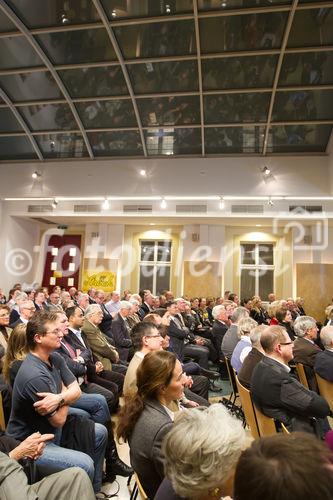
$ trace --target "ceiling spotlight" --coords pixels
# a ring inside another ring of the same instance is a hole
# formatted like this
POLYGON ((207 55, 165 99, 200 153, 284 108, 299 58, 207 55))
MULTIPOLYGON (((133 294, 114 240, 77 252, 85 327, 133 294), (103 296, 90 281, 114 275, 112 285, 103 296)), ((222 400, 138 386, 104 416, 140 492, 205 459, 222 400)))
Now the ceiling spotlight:
POLYGON ((35 179, 37 179, 41 177, 41 173, 37 171, 34 171, 32 174, 32 178, 35 179))
POLYGON ((274 206, 274 201, 270 198, 269 197, 268 204, 270 206, 274 206))
POLYGON ((109 210, 110 206, 109 200, 106 198, 105 198, 102 204, 102 209, 105 210, 109 210))
POLYGON ((52 208, 56 209, 55 208, 57 207, 58 203, 58 202, 55 198, 52 203, 52 208))
POLYGON ((168 15, 171 11, 170 5, 168 3, 166 6, 166 12, 168 15))
POLYGON ((116 11, 114 8, 111 13, 112 18, 115 18, 117 15, 116 11))
POLYGON ((265 166, 262 171, 263 174, 267 176, 270 175, 271 171, 268 167, 265 166))
POLYGON ((147 173, 145 169, 141 169, 139 172, 141 176, 145 177, 147 174, 147 173))
POLYGON ((163 198, 160 205, 161 209, 166 209, 167 207, 167 203, 165 199, 163 198))
POLYGON ((222 210, 225 208, 225 203, 223 198, 222 196, 219 202, 219 209, 222 210))
POLYGON ((221 5, 222 8, 224 8, 228 5, 227 4, 226 2, 222 2, 221 5))
POLYGON ((66 24, 69 23, 69 19, 67 17, 65 13, 64 12, 61 16, 61 20, 62 24, 66 24))

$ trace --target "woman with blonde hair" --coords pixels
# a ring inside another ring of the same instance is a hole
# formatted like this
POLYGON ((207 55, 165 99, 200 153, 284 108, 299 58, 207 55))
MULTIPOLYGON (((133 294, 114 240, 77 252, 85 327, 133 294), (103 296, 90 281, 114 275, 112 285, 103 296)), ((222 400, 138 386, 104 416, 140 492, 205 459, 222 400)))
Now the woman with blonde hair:
POLYGON ((137 370, 137 394, 125 397, 125 403, 119 414, 119 421, 117 431, 118 438, 129 442, 131 465, 137 474, 148 497, 153 498, 164 477, 163 457, 161 446, 163 439, 173 426, 174 414, 170 409, 172 402, 181 398, 183 390, 183 371, 180 363, 174 354, 164 350, 147 353, 137 370))
POLYGON ((26 324, 22 324, 17 325, 13 330, 9 338, 8 342, 7 349, 4 360, 3 373, 6 380, 12 387, 17 373, 20 367, 28 352, 26 341, 26 324))
POLYGON ((262 302, 260 296, 253 296, 252 299, 252 308, 250 312, 250 317, 255 320, 258 324, 268 324, 268 317, 267 313, 264 308, 263 309, 262 302))

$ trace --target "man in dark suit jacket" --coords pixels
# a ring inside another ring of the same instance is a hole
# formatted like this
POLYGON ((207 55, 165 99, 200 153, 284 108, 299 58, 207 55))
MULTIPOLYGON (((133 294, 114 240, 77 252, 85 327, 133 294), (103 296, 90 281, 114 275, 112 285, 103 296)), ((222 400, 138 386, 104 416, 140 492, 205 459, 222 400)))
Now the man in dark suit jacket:
POLYGON ((322 328, 320 335, 321 340, 326 350, 320 352, 316 355, 314 369, 319 376, 328 381, 333 382, 333 326, 326 326, 322 328))
POLYGON ((32 317, 36 310, 36 309, 32 300, 27 300, 19 304, 19 310, 20 314, 18 319, 13 323, 10 326, 10 328, 14 328, 19 324, 25 323, 26 324, 32 317))
POLYGON ((314 372, 314 368, 316 356, 322 351, 314 342, 317 337, 318 330, 315 319, 309 316, 299 316, 294 323, 294 329, 297 337, 294 341, 293 353, 295 363, 301 363, 304 365, 307 378, 310 389, 317 391, 317 385, 314 372))
POLYGON ((222 341, 225 334, 228 329, 228 325, 225 323, 228 319, 227 312, 223 305, 218 305, 213 308, 212 313, 214 320, 212 328, 212 334, 216 348, 218 349, 219 359, 221 362, 224 358, 223 354, 221 350, 222 341))
POLYGON ((312 418, 316 417, 322 419, 330 414, 330 409, 326 400, 313 391, 307 389, 291 375, 288 363, 293 358, 292 343, 285 329, 279 326, 270 326, 265 329, 261 336, 261 343, 265 353, 265 357, 254 369, 251 382, 251 393, 254 403, 262 413, 283 423, 291 430, 302 430, 310 432, 314 432, 312 425, 312 418))
POLYGON ((115 316, 112 322, 111 328, 113 340, 121 361, 127 361, 129 356, 130 349, 132 346, 132 341, 130 337, 130 326, 127 320, 127 316, 131 313, 132 305, 129 301, 119 301, 120 307, 119 312, 115 316))
POLYGON ((96 304, 100 305, 103 314, 103 318, 100 324, 99 323, 99 328, 105 336, 106 335, 109 339, 113 346, 114 344, 114 340, 113 340, 111 327, 113 319, 111 314, 106 307, 104 301, 105 303, 105 293, 101 290, 97 290, 94 299, 96 304))
POLYGON ((144 296, 144 300, 138 312, 139 315, 141 320, 145 317, 144 316, 148 314, 153 311, 153 302, 154 298, 152 294, 150 292, 146 292, 144 296))

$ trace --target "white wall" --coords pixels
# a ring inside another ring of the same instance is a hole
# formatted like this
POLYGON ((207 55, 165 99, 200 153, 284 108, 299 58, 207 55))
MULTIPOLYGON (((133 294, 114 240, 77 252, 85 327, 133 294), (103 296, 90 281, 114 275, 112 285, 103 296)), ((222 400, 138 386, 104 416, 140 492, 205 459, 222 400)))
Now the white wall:
POLYGON ((327 156, 302 156, 287 157, 262 157, 168 159, 125 160, 64 162, 5 164, 0 164, 1 182, 0 197, 47 196, 92 196, 121 195, 126 196, 143 195, 177 195, 181 196, 208 195, 326 195, 332 192, 332 160, 327 156), (260 169, 266 165, 271 168, 274 178, 271 182, 264 182, 260 169), (31 175, 34 170, 42 172, 42 180, 33 181, 31 175), (148 174, 146 178, 139 175, 139 170, 145 168, 148 174))

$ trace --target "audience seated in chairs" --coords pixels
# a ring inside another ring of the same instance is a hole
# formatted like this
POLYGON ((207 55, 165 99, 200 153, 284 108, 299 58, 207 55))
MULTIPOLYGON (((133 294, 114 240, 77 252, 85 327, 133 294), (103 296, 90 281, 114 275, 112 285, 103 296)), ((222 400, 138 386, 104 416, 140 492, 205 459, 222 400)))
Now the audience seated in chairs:
POLYGON ((260 342, 261 335, 267 326, 265 325, 258 325, 250 332, 250 337, 252 348, 244 360, 241 368, 238 374, 239 381, 245 388, 250 389, 251 383, 251 379, 253 371, 255 367, 263 358, 265 354, 260 342))
POLYGON ((181 398, 183 390, 183 371, 180 363, 174 354, 166 351, 158 351, 147 353, 137 370, 137 395, 125 397, 125 403, 119 414, 119 421, 117 431, 118 438, 129 442, 130 450, 130 458, 132 466, 139 478, 144 490, 149 498, 153 498, 164 477, 163 456, 161 445, 164 437, 172 427, 175 416, 172 407, 173 402, 181 398))
POLYGON ((320 337, 325 349, 325 350, 318 353, 315 358, 315 362, 314 369, 317 374, 322 378, 330 382, 333 382, 333 326, 326 326, 322 328, 320 333, 320 337))
POLYGON ((294 329, 297 337, 294 342, 293 351, 294 361, 297 363, 303 363, 308 383, 310 389, 317 391, 317 384, 315 379, 314 368, 316 356, 322 351, 314 342, 317 337, 318 328, 315 319, 309 316, 299 316, 294 323, 294 329))
POLYGON ((250 336, 251 331, 258 325, 256 321, 249 317, 245 317, 240 320, 238 324, 238 336, 239 340, 234 350, 230 361, 233 368, 237 374, 241 368, 244 361, 249 353, 252 349, 251 343, 250 336))
POLYGON ((249 316, 249 311, 244 307, 239 307, 235 308, 230 319, 231 319, 231 324, 228 329, 223 338, 222 345, 221 349, 225 357, 231 358, 233 352, 239 340, 238 335, 238 323, 241 319, 249 316))
POLYGON ((194 409, 183 411, 165 438, 162 449, 165 457, 165 470, 166 476, 159 488, 154 500, 206 499, 206 500, 232 494, 233 475, 237 461, 242 451, 246 447, 247 441, 246 434, 240 421, 230 415, 228 411, 221 405, 215 404, 206 409, 194 409))
POLYGON ((307 433, 296 432, 289 434, 280 434, 255 440, 250 447, 243 452, 237 464, 234 481, 233 500, 257 500, 261 499, 278 500, 303 500, 307 498, 314 500, 331 500, 333 496, 333 468, 332 463, 333 459, 332 452, 319 440, 307 433))

